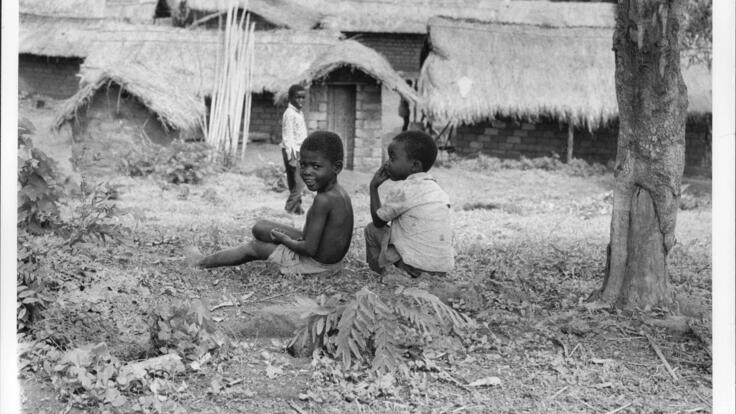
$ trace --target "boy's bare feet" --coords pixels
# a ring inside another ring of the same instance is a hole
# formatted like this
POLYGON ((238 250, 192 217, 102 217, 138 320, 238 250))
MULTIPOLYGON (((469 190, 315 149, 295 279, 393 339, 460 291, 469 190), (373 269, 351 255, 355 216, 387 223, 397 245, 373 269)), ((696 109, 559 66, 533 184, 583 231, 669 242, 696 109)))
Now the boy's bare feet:
POLYGON ((184 248, 184 255, 186 259, 188 266, 198 268, 202 268, 200 263, 204 256, 196 246, 188 246, 184 248))

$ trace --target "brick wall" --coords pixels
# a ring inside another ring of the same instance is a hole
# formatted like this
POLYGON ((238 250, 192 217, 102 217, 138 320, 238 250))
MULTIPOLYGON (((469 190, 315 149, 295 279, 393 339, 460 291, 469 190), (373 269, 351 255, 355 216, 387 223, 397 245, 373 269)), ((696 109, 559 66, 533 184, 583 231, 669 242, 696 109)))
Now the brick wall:
POLYGON ((78 75, 82 58, 58 58, 26 54, 19 54, 19 71, 18 86, 20 91, 48 96, 53 98, 62 99, 70 97, 77 92, 79 84, 78 75))
POLYGON ((356 34, 348 33, 347 37, 355 37, 355 40, 375 50, 383 55, 389 62, 395 70, 404 72, 413 75, 417 75, 420 69, 419 59, 425 36, 424 34, 405 34, 383 33, 364 33, 356 34))
MULTIPOLYGON (((471 125, 463 125, 458 127, 452 140, 456 150, 461 155, 471 155, 481 153, 502 158, 517 158, 523 155, 528 158, 547 156, 556 153, 564 159, 567 149, 567 125, 547 119, 535 123, 503 119, 500 119, 471 125)), ((573 156, 591 162, 605 163, 616 159, 618 129, 613 125, 590 132, 584 129, 575 129, 574 134, 573 156)), ((688 122, 686 130, 686 174, 710 175, 711 168, 710 147, 710 133, 707 123, 688 122)))
POLYGON ((249 134, 251 138, 256 140, 261 139, 269 140, 272 142, 281 142, 281 119, 286 106, 278 106, 274 105, 272 93, 261 93, 252 95, 249 134))
POLYGON ((361 84, 357 85, 356 96, 356 125, 353 166, 355 170, 366 171, 374 170, 380 166, 382 161, 382 146, 381 137, 382 125, 381 88, 379 84, 361 84))

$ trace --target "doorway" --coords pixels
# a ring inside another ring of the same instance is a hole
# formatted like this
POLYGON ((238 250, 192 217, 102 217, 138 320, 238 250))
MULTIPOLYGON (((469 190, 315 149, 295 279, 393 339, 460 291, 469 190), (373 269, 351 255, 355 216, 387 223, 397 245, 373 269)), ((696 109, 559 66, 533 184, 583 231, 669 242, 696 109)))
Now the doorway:
POLYGON ((339 135, 343 142, 345 156, 344 165, 345 169, 352 170, 353 166, 355 135, 356 85, 332 84, 328 85, 327 102, 327 129, 339 135))

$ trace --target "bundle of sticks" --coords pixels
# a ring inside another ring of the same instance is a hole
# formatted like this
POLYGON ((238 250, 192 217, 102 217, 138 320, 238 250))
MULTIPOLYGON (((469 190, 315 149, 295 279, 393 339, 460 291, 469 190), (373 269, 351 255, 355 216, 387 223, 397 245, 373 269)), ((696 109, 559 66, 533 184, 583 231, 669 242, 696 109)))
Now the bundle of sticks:
POLYGON ((237 157, 239 148, 241 159, 245 154, 250 119, 251 105, 251 89, 254 58, 254 25, 250 20, 249 14, 245 12, 247 5, 242 6, 243 13, 238 17, 237 7, 234 3, 227 11, 224 30, 221 31, 223 42, 218 48, 217 64, 215 72, 215 84, 212 96, 209 127, 206 136, 206 141, 211 145, 229 156, 237 157), (243 133, 242 142, 240 138, 241 125, 243 133))

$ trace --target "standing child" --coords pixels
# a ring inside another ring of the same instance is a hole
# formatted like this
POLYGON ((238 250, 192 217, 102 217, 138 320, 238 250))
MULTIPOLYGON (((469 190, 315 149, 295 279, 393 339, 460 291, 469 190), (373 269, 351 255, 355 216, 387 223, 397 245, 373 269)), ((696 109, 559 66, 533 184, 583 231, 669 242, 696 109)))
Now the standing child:
POLYGON ((431 274, 444 274, 454 268, 449 197, 427 171, 432 167, 437 155, 437 148, 431 136, 419 131, 407 131, 395 136, 388 148, 389 161, 378 169, 370 183, 370 207, 372 222, 365 227, 366 259, 370 268, 377 273, 383 273, 386 267, 393 264, 413 277, 418 277, 424 272, 431 274), (388 179, 399 182, 381 201, 377 188, 388 179))
POLYGON ((282 116, 282 139, 281 146, 283 159, 287 176, 287 182, 290 193, 285 206, 285 210, 290 213, 297 214, 303 214, 303 210, 301 206, 301 198, 304 187, 304 183, 300 178, 298 157, 302 143, 307 136, 307 129, 302 109, 306 99, 306 90, 300 85, 295 84, 290 87, 288 92, 289 104, 282 116))
POLYGON ((252 229, 254 240, 242 246, 220 251, 205 257, 190 254, 190 259, 195 266, 203 268, 240 265, 254 260, 268 260, 279 264, 281 273, 286 274, 299 274, 334 273, 342 269, 342 261, 348 250, 351 241, 353 228, 353 212, 350 198, 346 191, 337 183, 337 176, 343 167, 343 148, 341 138, 336 134, 324 131, 320 131, 312 133, 302 144, 300 156, 300 170, 301 176, 309 190, 317 192, 312 205, 308 210, 303 230, 265 220, 258 221, 252 229))

